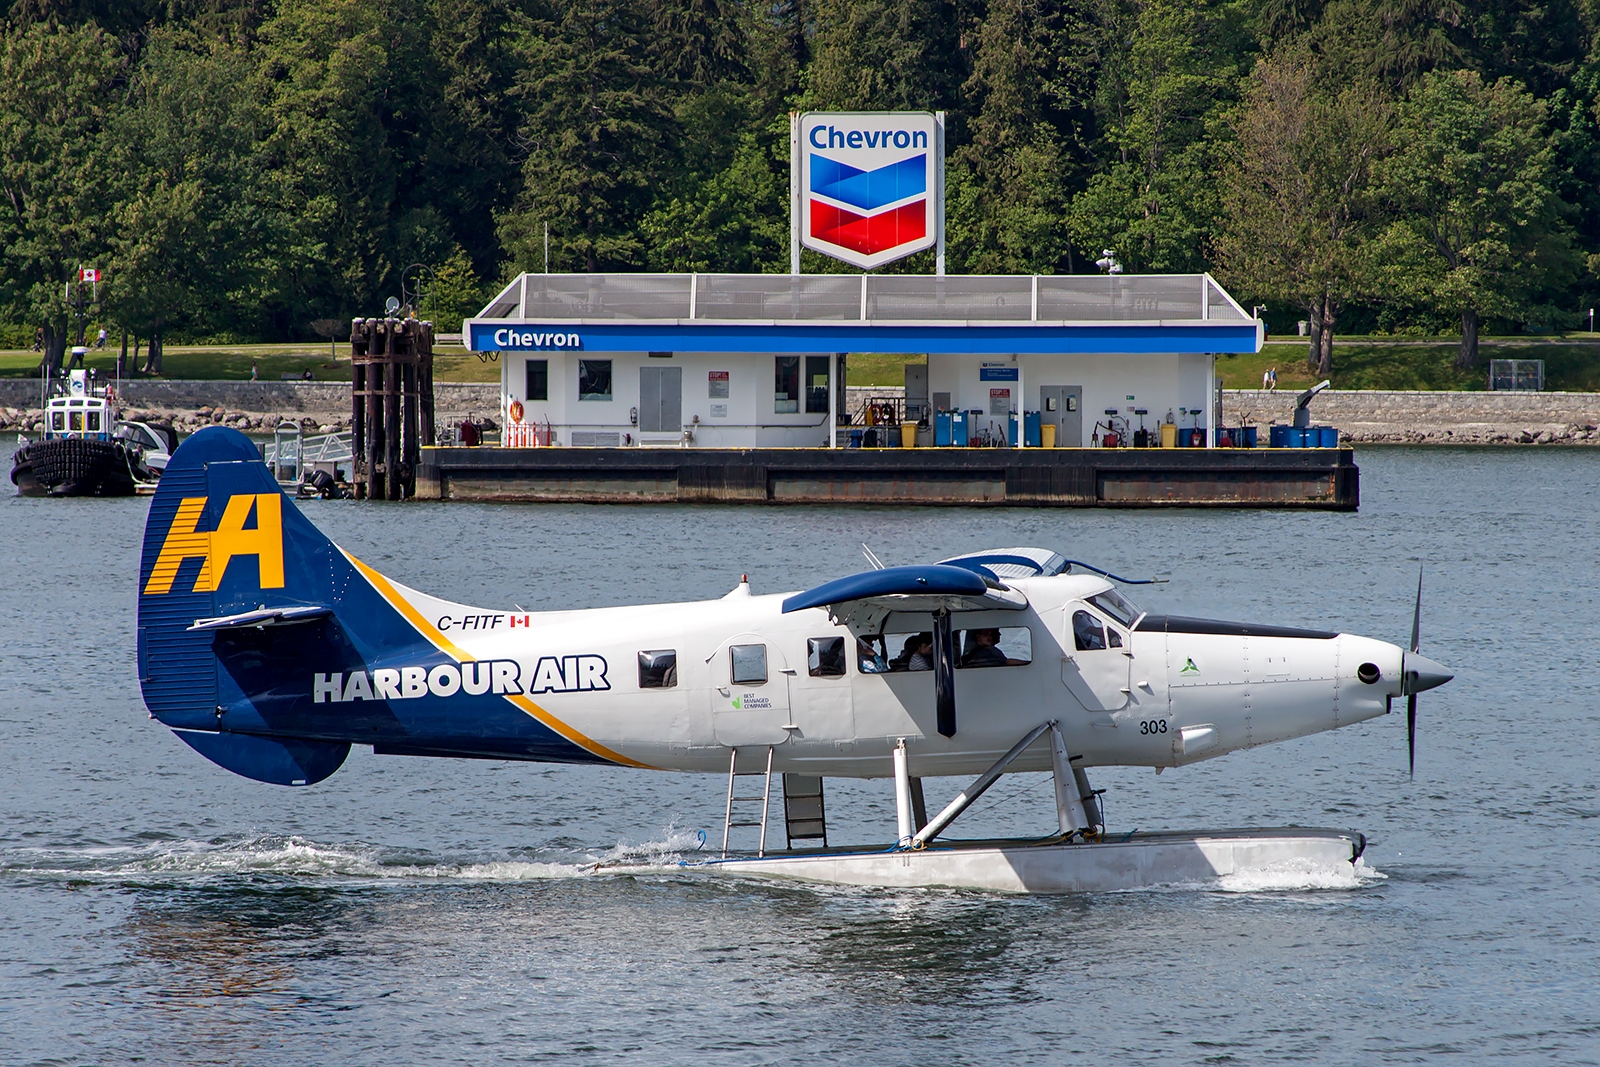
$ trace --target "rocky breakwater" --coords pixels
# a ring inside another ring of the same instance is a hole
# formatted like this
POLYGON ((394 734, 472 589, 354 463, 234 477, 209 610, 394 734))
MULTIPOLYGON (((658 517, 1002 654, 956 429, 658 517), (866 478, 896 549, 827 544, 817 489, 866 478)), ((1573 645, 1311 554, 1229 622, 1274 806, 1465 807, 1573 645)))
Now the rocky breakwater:
MULTIPOLYGON (((1467 392, 1328 390, 1313 398, 1309 408, 1313 424, 1336 426, 1347 443, 1439 444, 1600 444, 1600 393, 1542 392, 1467 392)), ((1223 425, 1292 423, 1298 391, 1227 390, 1223 398, 1223 425)))
MULTIPOLYGON (((158 381, 144 379, 121 382, 121 408, 125 420, 170 424, 183 436, 210 425, 225 425, 251 435, 270 435, 285 421, 297 423, 305 434, 342 432, 351 428, 351 396, 349 383, 309 382, 158 381)), ((442 425, 473 415, 497 415, 500 406, 498 385, 435 383, 436 422, 442 425)), ((0 380, 0 431, 40 433, 43 427, 38 380, 0 380)))

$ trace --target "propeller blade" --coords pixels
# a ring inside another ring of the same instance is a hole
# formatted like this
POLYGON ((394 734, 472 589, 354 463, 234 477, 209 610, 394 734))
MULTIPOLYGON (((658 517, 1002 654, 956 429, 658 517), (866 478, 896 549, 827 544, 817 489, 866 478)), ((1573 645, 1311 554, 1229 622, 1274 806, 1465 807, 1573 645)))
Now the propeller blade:
POLYGON ((1419 577, 1415 604, 1412 637, 1409 651, 1415 653, 1419 651, 1420 643, 1420 614, 1423 572, 1419 565, 1419 577))
POLYGON ((1407 697, 1407 721, 1409 768, 1410 778, 1414 781, 1416 743, 1417 696, 1414 692, 1407 697))

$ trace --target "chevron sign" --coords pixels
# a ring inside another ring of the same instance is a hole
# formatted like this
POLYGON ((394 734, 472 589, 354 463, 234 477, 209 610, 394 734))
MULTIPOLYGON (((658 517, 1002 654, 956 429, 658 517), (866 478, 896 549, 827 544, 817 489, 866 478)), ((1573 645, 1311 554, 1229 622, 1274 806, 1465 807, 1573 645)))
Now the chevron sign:
POLYGON ((799 117, 794 148, 797 183, 795 203, 802 245, 864 269, 871 269, 935 245, 942 220, 942 130, 933 114, 917 113, 809 113, 799 117))

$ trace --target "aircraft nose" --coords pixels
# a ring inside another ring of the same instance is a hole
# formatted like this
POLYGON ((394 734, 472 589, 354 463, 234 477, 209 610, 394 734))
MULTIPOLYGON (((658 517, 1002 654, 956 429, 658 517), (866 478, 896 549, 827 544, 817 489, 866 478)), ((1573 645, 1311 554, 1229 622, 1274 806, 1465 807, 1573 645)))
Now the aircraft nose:
POLYGON ((1407 652, 1404 656, 1403 670, 1405 681, 1404 691, 1408 694, 1413 694, 1439 687, 1453 679, 1453 673, 1442 665, 1417 653, 1407 652))

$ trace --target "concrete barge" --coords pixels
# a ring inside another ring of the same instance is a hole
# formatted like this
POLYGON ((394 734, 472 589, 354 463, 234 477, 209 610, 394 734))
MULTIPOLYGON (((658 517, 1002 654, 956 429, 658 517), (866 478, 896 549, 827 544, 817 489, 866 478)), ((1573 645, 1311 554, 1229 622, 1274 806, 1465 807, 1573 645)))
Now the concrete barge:
POLYGON ((415 486, 421 499, 531 502, 662 503, 888 504, 1095 507, 1285 507, 1354 512, 1359 506, 1359 472, 1350 449, 1021 449, 928 448, 922 449, 710 448, 439 447, 423 449, 415 486))

